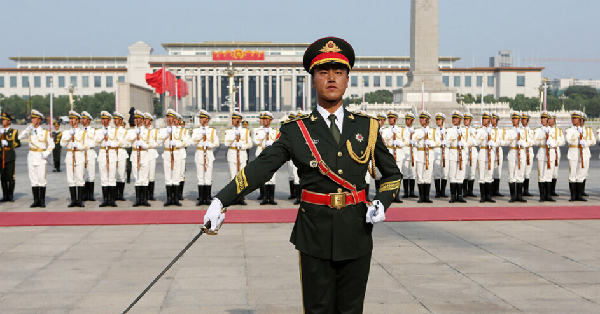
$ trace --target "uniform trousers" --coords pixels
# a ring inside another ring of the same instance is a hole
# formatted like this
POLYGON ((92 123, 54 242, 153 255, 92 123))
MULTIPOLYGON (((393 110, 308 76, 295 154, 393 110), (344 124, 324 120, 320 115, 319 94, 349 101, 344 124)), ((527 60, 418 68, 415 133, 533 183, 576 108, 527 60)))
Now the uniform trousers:
POLYGON ((9 162, 5 162, 4 167, 5 168, 1 168, 0 173, 1 182, 2 181, 14 181, 15 179, 15 160, 9 162))
POLYGON ((155 181, 156 163, 156 158, 150 157, 148 165, 148 178, 149 182, 153 182, 155 181))
POLYGON ((496 155, 496 149, 492 150, 495 156, 495 163, 492 165, 494 166, 493 173, 493 179, 501 179, 502 168, 503 164, 503 149, 502 147, 498 147, 498 152, 496 155))
POLYGON ((416 178, 417 184, 431 184, 432 177, 433 173, 433 163, 434 163, 432 151, 430 149, 430 154, 428 160, 428 166, 426 163, 426 159, 423 155, 423 158, 419 158, 415 160, 416 166, 416 178))
MULTIPOLYGON (((537 162, 538 170, 538 182, 551 182, 554 171, 555 161, 550 157, 550 162, 547 162, 546 152, 546 148, 540 148, 541 154, 544 158, 538 158, 537 162), (550 167, 547 166, 550 165, 550 167)), ((550 156, 554 153, 550 150, 550 156)), ((540 154, 538 151, 538 157, 540 154)))
POLYGON ((66 165, 67 179, 69 187, 79 187, 79 186, 83 187, 85 184, 84 180, 85 162, 85 155, 83 151, 75 151, 75 167, 73 167, 73 151, 68 151, 66 155, 66 165))
POLYGON ((32 187, 45 187, 47 183, 46 176, 46 160, 41 157, 43 153, 30 151, 28 155, 28 172, 30 181, 32 187))
POLYGON ((524 180, 524 175, 526 167, 526 158, 525 149, 517 149, 511 147, 507 157, 508 165, 508 183, 522 183, 524 180), (518 156, 518 151, 520 151, 520 156, 518 156), (520 164, 520 170, 519 167, 519 162, 520 164))
POLYGON ((163 165, 165 180, 165 185, 174 185, 178 186, 181 180, 181 171, 182 163, 183 159, 178 157, 177 151, 171 152, 166 150, 163 154, 163 165), (173 169, 171 166, 171 153, 173 153, 173 169))
POLYGON ((442 159, 442 149, 436 148, 432 151, 434 152, 433 175, 434 179, 438 180, 441 179, 448 180, 449 164, 449 152, 447 151, 444 152, 445 164, 445 168, 442 159))
MULTIPOLYGON (((463 158, 467 155, 463 155, 462 162, 462 171, 460 165, 461 161, 457 158, 451 157, 447 164, 448 172, 447 178, 448 176, 450 183, 463 184, 468 166, 467 162, 467 158, 463 158)), ((460 151, 462 150, 456 150, 459 152, 456 154, 461 154, 460 151)))
POLYGON ((569 182, 582 182, 586 179, 588 170, 589 168, 589 158, 584 158, 584 166, 582 169, 581 164, 581 160, 579 156, 577 159, 569 159, 569 182))
POLYGON ((403 148, 403 153, 404 151, 403 157, 401 160, 400 168, 403 175, 403 179, 405 180, 409 179, 414 180, 416 179, 416 156, 413 155, 413 158, 411 158, 411 154, 410 152, 412 148, 413 147, 408 147, 410 148, 403 148), (415 160, 415 163, 413 164, 412 160, 415 160))
POLYGON ((478 160, 479 174, 479 183, 493 183, 493 171, 494 169, 493 164, 495 162, 495 153, 492 151, 490 151, 490 161, 487 160, 487 148, 482 148, 480 152, 480 159, 478 160), (481 160, 481 154, 483 154, 482 158, 485 158, 481 160), (489 163, 490 162, 492 163, 490 166, 489 163))
POLYGON ((140 151, 133 150, 130 158, 132 163, 132 172, 135 182, 135 186, 148 186, 149 179, 148 172, 149 165, 148 158, 148 150, 142 150, 140 155, 139 164, 138 168, 137 156, 140 151))
POLYGON ((116 173, 116 181, 119 182, 125 182, 126 180, 126 168, 127 164, 128 156, 126 149, 120 147, 117 151, 117 156, 118 156, 117 160, 116 173))
POLYGON ((103 148, 99 150, 98 159, 99 170, 101 182, 101 186, 105 187, 112 186, 116 186, 117 161, 117 155, 114 149, 109 149, 108 164, 108 170, 107 167, 106 150, 103 148))
POLYGON ((95 169, 96 153, 94 149, 88 149, 86 152, 87 164, 85 167, 85 182, 95 182, 95 169))
POLYGON ((365 295, 366 287, 370 270, 371 252, 365 256, 350 260, 334 261, 310 256, 299 251, 299 259, 300 277, 302 289, 303 305, 305 314, 335 314, 339 313, 350 314, 358 314, 363 313, 363 306, 365 295))
POLYGON ((556 148, 555 150, 556 156, 557 163, 556 161, 555 164, 554 171, 552 177, 553 179, 557 179, 558 177, 558 173, 560 161, 561 154, 560 152, 560 148, 556 148))
POLYGON ((471 180, 475 180, 478 164, 478 152, 476 147, 471 147, 467 149, 470 154, 470 163, 469 160, 469 154, 467 154, 466 163, 465 179, 471 180))
POLYGON ((527 165, 527 151, 525 151, 526 165, 524 176, 525 179, 529 179, 530 178, 530 174, 532 170, 533 164, 534 154, 533 149, 534 148, 531 147, 527 148, 529 151, 529 162, 527 165))
POLYGON ((297 169, 291 160, 289 160, 288 162, 287 160, 288 171, 288 175, 289 181, 293 181, 293 184, 298 185, 299 183, 299 177, 297 173, 297 169))
POLYGON ((204 169, 204 151, 199 149, 195 152, 195 162, 197 173, 197 185, 212 185, 212 174, 213 170, 214 156, 212 151, 208 151, 206 154, 206 172, 204 169))
POLYGON ((238 168, 237 155, 237 151, 234 149, 230 148, 228 152, 227 158, 229 163, 230 177, 231 180, 233 180, 239 171, 240 171, 245 167, 247 159, 247 154, 245 150, 240 150, 239 153, 239 166, 238 168))

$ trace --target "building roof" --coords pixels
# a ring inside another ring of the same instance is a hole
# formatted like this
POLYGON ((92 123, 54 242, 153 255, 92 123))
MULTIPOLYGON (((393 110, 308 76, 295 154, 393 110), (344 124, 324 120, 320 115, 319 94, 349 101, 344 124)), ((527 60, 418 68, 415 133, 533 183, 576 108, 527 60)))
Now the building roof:
POLYGON ((95 57, 91 56, 89 57, 10 57, 9 59, 13 61, 127 61, 127 57, 95 57))
MULTIPOLYGON (((410 57, 406 56, 357 56, 355 61, 410 61, 410 57)), ((439 57, 438 60, 441 61, 457 61, 461 59, 460 57, 439 57)))
POLYGON ((311 43, 275 43, 268 41, 206 41, 202 43, 163 43, 162 46, 166 49, 169 47, 276 47, 300 47, 304 48, 308 47, 311 43))
POLYGON ((450 72, 503 72, 507 71, 512 72, 540 72, 546 68, 542 67, 474 67, 472 68, 439 68, 443 72, 447 71, 450 72))

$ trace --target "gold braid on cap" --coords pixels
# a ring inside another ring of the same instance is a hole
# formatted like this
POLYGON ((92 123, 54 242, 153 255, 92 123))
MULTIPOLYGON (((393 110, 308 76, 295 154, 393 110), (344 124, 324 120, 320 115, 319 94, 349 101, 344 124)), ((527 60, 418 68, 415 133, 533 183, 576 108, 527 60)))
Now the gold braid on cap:
POLYGON ((371 160, 371 165, 367 168, 372 178, 376 178, 375 168, 375 164, 374 153, 378 130, 379 124, 376 119, 370 119, 370 123, 369 136, 367 147, 365 153, 360 157, 353 151, 351 143, 348 139, 346 145, 348 151, 351 158, 355 161, 360 164, 364 164, 371 160))

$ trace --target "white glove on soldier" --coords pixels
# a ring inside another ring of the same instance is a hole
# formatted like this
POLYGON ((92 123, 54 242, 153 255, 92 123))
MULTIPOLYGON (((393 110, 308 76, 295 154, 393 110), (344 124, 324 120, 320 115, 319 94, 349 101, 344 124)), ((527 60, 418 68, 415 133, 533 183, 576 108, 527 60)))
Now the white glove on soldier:
POLYGON ((366 216, 366 222, 368 223, 375 224, 381 222, 385 220, 385 212, 383 204, 378 200, 374 200, 371 206, 368 206, 366 216))
POLYGON ((465 146, 465 142, 464 141, 460 141, 459 140, 458 145, 460 148, 464 148, 465 146))
POLYGON ((210 230, 213 231, 217 230, 223 222, 225 218, 225 214, 222 211, 223 206, 220 200, 216 198, 214 198, 209 207, 204 217, 204 226, 210 221, 211 225, 210 230))
POLYGON ((178 147, 177 146, 177 141, 175 140, 171 140, 170 142, 170 146, 174 148, 178 147))
POLYGON ((496 147, 497 145, 497 143, 492 140, 489 140, 491 141, 487 141, 489 142, 487 143, 489 147, 496 147))
POLYGON ((266 142, 266 146, 270 146, 273 145, 274 141, 270 140, 269 140, 267 141, 266 142))
POLYGON ((172 127, 170 126, 169 125, 166 129, 167 134, 171 134, 172 132, 172 127))
POLYGON ((26 129, 27 132, 32 132, 30 131, 34 129, 33 125, 28 125, 28 127, 26 129))
POLYGON ((441 146, 443 147, 447 147, 448 145, 446 140, 444 140, 441 142, 441 146))
POLYGON ((401 142, 398 140, 394 140, 393 142, 394 146, 399 147, 401 146, 401 142))
POLYGON ((235 147, 240 148, 243 146, 243 143, 239 142, 237 142, 235 146, 235 147))
POLYGON ((433 142, 430 140, 425 140, 424 143, 424 145, 429 147, 433 146, 433 142))
POLYGON ((409 128, 408 129, 410 134, 411 132, 411 134, 415 132, 414 128, 412 127, 411 127, 409 128))
POLYGON ((525 147, 525 143, 521 140, 519 140, 518 142, 517 140, 517 144, 520 148, 524 148, 525 147))
POLYGON ((204 141, 202 145, 205 149, 206 148, 209 146, 209 142, 208 141, 204 141))
POLYGON ((0 128, 0 134, 4 134, 6 129, 4 128, 0 128))
POLYGON ((555 148, 556 146, 556 144, 554 140, 550 138, 547 141, 547 146, 550 148, 555 148))
POLYGON ((102 132, 103 136, 104 136, 108 135, 108 131, 105 127, 105 130, 104 128, 102 132))
POLYGON ((582 148, 586 148, 587 146, 587 142, 586 144, 585 140, 580 140, 580 146, 581 144, 582 148))
POLYGON ((50 154, 50 152, 44 151, 43 153, 42 151, 42 156, 45 160, 50 154))
POLYGON ((140 128, 138 127, 136 127, 135 130, 136 135, 140 133, 140 128))
POLYGON ((70 131, 71 136, 72 135, 75 135, 76 133, 76 131, 73 127, 70 131))
POLYGON ((2 140, 2 146, 6 147, 7 145, 8 147, 8 141, 6 140, 2 140))
POLYGON ((240 134, 240 133, 239 129, 235 129, 234 133, 236 136, 240 134))
POLYGON ((70 147, 71 145, 71 149, 76 149, 78 148, 78 144, 74 142, 71 142, 70 147))

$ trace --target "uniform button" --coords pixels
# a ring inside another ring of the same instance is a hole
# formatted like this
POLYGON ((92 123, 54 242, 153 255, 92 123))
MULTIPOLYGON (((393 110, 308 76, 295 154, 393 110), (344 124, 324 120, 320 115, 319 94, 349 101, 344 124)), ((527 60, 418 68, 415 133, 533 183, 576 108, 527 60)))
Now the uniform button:
POLYGON ((342 152, 338 152, 338 157, 342 157, 342 152))
POLYGON ((338 174, 341 174, 339 175, 343 174, 343 170, 341 169, 339 169, 338 172, 338 174))

